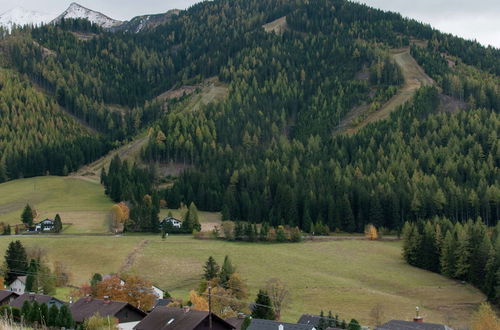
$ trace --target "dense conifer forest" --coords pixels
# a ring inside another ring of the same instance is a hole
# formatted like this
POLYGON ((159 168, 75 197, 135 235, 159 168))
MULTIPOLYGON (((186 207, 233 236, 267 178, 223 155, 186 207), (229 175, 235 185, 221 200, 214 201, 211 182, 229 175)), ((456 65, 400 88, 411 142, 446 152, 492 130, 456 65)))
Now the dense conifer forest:
MULTIPOLYGON (((500 198, 499 150, 500 70, 500 50, 439 32, 428 26, 396 14, 341 0, 217 0, 197 4, 153 30, 139 33, 110 33, 83 21, 63 21, 57 25, 20 29, 0 40, 6 64, 18 72, 9 76, 12 81, 30 79, 41 91, 35 105, 54 115, 39 128, 26 128, 27 139, 18 133, 0 134, 0 148, 15 150, 1 155, 0 180, 51 173, 66 174, 147 128, 152 138, 141 154, 144 162, 181 163, 190 168, 176 178, 170 188, 157 192, 148 172, 116 160, 104 180, 108 194, 116 201, 129 200, 141 207, 142 230, 148 226, 161 198, 171 207, 194 202, 201 210, 222 211, 224 219, 298 227, 306 231, 318 224, 325 225, 331 230, 362 231, 367 223, 400 231, 405 221, 443 216, 457 223, 481 217, 486 224, 495 225, 499 218, 500 198), (411 101, 397 109, 388 119, 370 124, 352 136, 334 134, 341 121, 351 109, 365 102, 375 111, 401 88, 404 81, 400 67, 392 60, 391 49, 410 48, 412 56, 436 82, 436 86, 422 88, 411 101), (167 90, 201 82, 215 76, 229 86, 229 95, 224 101, 207 105, 195 111, 184 111, 182 102, 165 104, 155 97, 167 90), (99 134, 89 135, 77 125, 67 135, 63 124, 52 130, 50 122, 65 117, 53 109, 56 102, 99 134), (261 26, 286 15, 286 26, 282 33, 268 33, 261 26), (449 98, 467 105, 463 110, 443 111, 442 104, 449 98), (41 168, 28 163, 43 156, 41 168)), ((0 97, 29 105, 21 91, 0 97)), ((28 91, 32 88, 25 82, 21 89, 28 91)), ((2 104, 2 119, 8 116, 2 104)), ((34 121, 36 116, 22 115, 34 121)))

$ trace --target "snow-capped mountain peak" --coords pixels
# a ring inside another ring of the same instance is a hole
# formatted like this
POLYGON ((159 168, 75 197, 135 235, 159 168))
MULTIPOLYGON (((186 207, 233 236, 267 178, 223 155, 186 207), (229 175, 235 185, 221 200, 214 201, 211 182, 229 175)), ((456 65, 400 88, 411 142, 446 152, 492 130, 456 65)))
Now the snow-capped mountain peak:
POLYGON ((40 12, 28 10, 21 7, 16 7, 1 14, 0 17, 0 25, 10 31, 14 25, 20 26, 27 25, 31 25, 38 26, 50 22, 57 15, 53 14, 48 14, 40 12))
POLYGON ((115 20, 99 12, 89 9, 78 4, 73 2, 63 13, 56 18, 53 22, 57 22, 64 18, 81 18, 86 19, 104 28, 110 28, 117 25, 121 24, 121 21, 115 20))

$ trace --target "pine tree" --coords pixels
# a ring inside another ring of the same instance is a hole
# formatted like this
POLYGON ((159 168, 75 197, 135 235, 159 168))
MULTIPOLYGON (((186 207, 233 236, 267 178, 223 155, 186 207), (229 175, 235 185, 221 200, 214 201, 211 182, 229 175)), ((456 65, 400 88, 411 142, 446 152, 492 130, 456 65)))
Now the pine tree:
POLYGON ((26 299, 23 303, 21 310, 21 316, 22 316, 24 320, 29 320, 31 313, 31 303, 27 300, 26 299))
POLYGON ((325 321, 324 314, 323 310, 321 310, 320 314, 320 318, 318 322, 317 329, 320 330, 324 330, 328 327, 328 323, 326 319, 325 321))
POLYGON ((32 323, 39 322, 40 320, 40 307, 39 303, 35 300, 32 304, 31 306, 30 313, 28 317, 28 321, 32 323))
POLYGON ((201 231, 201 225, 199 221, 198 210, 194 202, 191 202, 190 206, 189 207, 189 213, 190 221, 192 224, 192 228, 197 231, 201 231))
POLYGON ((62 228, 62 221, 60 216, 58 215, 60 214, 56 214, 54 221, 54 232, 59 233, 61 232, 62 228))
POLYGON ((73 327, 74 323, 71 313, 67 305, 62 305, 59 310, 58 323, 57 321, 58 326, 62 327, 69 328, 73 327))
POLYGON ((272 308, 272 303, 266 291, 262 290, 259 290, 257 297, 255 301, 255 305, 252 308, 252 312, 251 316, 255 319, 259 319, 274 320, 275 318, 275 314, 272 308))
POLYGON ((38 292, 38 288, 35 282, 36 282, 37 275, 38 269, 38 264, 35 259, 31 259, 30 264, 28 268, 28 271, 26 280, 25 291, 28 292, 38 292))
POLYGON ((347 328, 349 330, 361 330, 361 327, 358 321, 354 319, 351 319, 351 320, 347 328))
POLYGON ((30 205, 28 204, 27 204, 24 209, 22 214, 21 217, 22 222, 27 226, 32 226, 33 224, 33 211, 30 205))
POLYGON ((470 266, 470 248, 468 238, 467 230, 458 223, 455 226, 455 237, 457 245, 455 251, 456 264, 454 278, 462 280, 466 279, 470 266))
POLYGON ((445 236, 442 246, 440 260, 440 266, 442 274, 448 277, 453 277, 455 273, 456 269, 456 256, 455 252, 456 246, 456 241, 451 231, 448 231, 445 236))
POLYGON ((302 229, 305 231, 310 232, 308 233, 312 234, 314 230, 311 231, 311 228, 314 228, 312 219, 310 215, 309 211, 306 207, 304 210, 303 221, 303 225, 302 229))
POLYGON ((215 260, 212 256, 210 256, 207 261, 204 267, 204 274, 203 276, 205 280, 209 281, 219 276, 219 274, 220 268, 215 260))
POLYGON ((59 313, 59 309, 55 304, 50 307, 48 317, 47 325, 51 327, 55 327, 58 323, 59 313))
POLYGON ((421 236, 416 225, 410 222, 406 222, 403 228, 402 234, 403 238, 403 257, 410 265, 417 266, 421 261, 420 255, 421 255, 420 249, 421 243, 421 236))
POLYGON ((5 255, 6 272, 5 279, 6 284, 10 284, 19 276, 25 275, 28 268, 28 265, 26 252, 21 242, 18 240, 10 243, 5 255))
POLYGON ((235 273, 235 269, 232 264, 230 258, 226 254, 219 276, 221 285, 224 287, 229 280, 231 276, 235 273))
POLYGON ((42 303, 40 306, 40 324, 45 325, 49 324, 48 323, 48 316, 49 312, 48 307, 46 303, 42 303))

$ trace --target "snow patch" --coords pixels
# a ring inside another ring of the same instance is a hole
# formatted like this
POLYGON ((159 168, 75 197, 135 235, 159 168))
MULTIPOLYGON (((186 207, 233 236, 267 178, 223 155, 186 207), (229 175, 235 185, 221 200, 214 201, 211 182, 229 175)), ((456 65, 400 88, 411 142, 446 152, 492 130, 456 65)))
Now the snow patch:
POLYGON ((50 14, 29 10, 25 9, 21 7, 16 7, 1 14, 0 17, 0 26, 10 31, 11 31, 14 25, 19 26, 29 25, 38 26, 49 23, 51 21, 56 17, 56 14, 50 14))

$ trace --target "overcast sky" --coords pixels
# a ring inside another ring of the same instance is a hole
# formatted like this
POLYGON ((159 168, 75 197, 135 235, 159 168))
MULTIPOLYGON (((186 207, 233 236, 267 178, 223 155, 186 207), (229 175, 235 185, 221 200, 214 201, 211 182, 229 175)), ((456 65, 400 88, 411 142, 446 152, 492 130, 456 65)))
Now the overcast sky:
MULTIPOLYGON (((490 44, 500 48, 500 0, 382 0, 357 0, 385 10, 397 11, 404 15, 432 25, 434 27, 445 32, 449 32, 470 39, 475 39, 486 45, 490 44)), ((172 8, 184 9, 200 0, 80 0, 76 2, 86 7, 103 13, 115 19, 126 20, 138 15, 165 12, 172 8)), ((0 14, 16 6, 21 6, 27 9, 56 14, 60 13, 68 7, 71 1, 51 0, 0 0, 0 14)))

